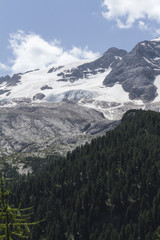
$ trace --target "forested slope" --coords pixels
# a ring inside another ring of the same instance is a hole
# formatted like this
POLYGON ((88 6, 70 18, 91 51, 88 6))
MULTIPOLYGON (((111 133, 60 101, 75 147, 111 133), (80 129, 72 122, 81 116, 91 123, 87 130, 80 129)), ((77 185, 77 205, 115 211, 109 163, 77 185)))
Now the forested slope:
POLYGON ((43 239, 52 240, 63 240, 67 239, 84 240, 145 240, 158 239, 154 234, 160 224, 160 114, 152 111, 132 110, 125 114, 120 125, 114 130, 107 132, 105 136, 92 140, 91 144, 76 148, 72 153, 68 153, 66 159, 54 160, 43 170, 35 176, 31 176, 26 179, 21 179, 20 182, 13 187, 14 199, 15 203, 21 201, 24 206, 34 206, 35 214, 35 219, 47 219, 38 227, 34 228, 32 239, 37 240, 43 239))

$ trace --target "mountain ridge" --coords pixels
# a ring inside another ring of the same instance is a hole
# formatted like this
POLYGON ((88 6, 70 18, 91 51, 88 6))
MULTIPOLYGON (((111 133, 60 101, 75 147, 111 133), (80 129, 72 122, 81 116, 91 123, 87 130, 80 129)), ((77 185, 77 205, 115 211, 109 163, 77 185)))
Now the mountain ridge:
POLYGON ((146 102, 154 100, 156 96, 156 88, 154 84, 155 77, 160 74, 160 55, 159 42, 157 48, 154 41, 145 41, 136 45, 130 53, 129 53, 123 58, 122 62, 118 63, 111 73, 105 78, 104 83, 107 87, 108 83, 110 85, 118 81, 118 82, 122 83, 123 89, 128 92, 130 88, 130 99, 134 99, 139 98, 146 102), (134 86, 136 82, 137 86, 134 86))
POLYGON ((159 112, 160 94, 160 41, 153 40, 151 41, 145 41, 138 43, 128 54, 125 50, 114 48, 110 48, 100 57, 91 61, 81 61, 78 63, 74 63, 63 66, 55 66, 51 65, 41 70, 37 69, 23 73, 15 74, 11 77, 8 76, 0 78, 0 114, 1 134, 0 138, 1 152, 8 154, 15 151, 28 152, 34 149, 53 149, 52 147, 54 140, 60 145, 67 149, 67 145, 75 131, 77 134, 73 141, 75 144, 82 144, 92 138, 102 134, 109 129, 113 127, 118 123, 125 112, 130 109, 151 109, 159 112), (40 124, 35 125, 34 120, 36 117, 35 112, 26 115, 26 108, 30 111, 36 108, 41 112, 40 124), (63 123, 61 128, 58 127, 57 122, 66 117, 65 112, 68 111, 68 116, 70 120, 63 123), (81 132, 81 122, 85 123, 83 127, 90 126, 87 131, 81 132), (15 133, 19 126, 23 126, 26 120, 26 127, 19 130, 19 136, 15 133), (46 136, 47 142, 42 136, 42 129, 46 129, 43 135, 46 136), (31 140, 24 141, 30 137, 26 138, 26 134, 31 135, 31 140), (35 138, 29 129, 34 129, 35 138), (8 114, 8 112, 14 112, 15 117, 11 117, 12 114, 8 114), (89 118, 87 112, 91 114, 89 118), (48 124, 52 126, 48 129, 48 124), (79 119, 79 124, 76 120, 79 119), (83 136, 81 140, 81 133, 83 136))

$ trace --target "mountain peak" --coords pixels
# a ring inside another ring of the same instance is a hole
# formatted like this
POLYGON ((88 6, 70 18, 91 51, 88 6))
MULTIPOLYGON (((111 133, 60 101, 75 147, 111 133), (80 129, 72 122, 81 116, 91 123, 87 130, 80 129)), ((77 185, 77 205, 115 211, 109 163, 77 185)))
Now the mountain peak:
POLYGON ((155 79, 160 73, 160 53, 159 42, 148 41, 144 41, 139 43, 134 47, 132 51, 125 55, 121 62, 117 63, 114 68, 110 73, 105 79, 104 82, 105 86, 112 86, 117 83, 120 83, 125 91, 128 91, 130 99, 135 100, 141 99, 144 102, 152 101, 156 98, 157 94, 157 89, 154 83, 155 79))
POLYGON ((156 38, 151 40, 151 41, 158 42, 160 42, 160 37, 156 38))
POLYGON ((112 47, 110 48, 106 51, 103 53, 102 57, 108 56, 106 57, 112 57, 113 55, 113 57, 117 56, 121 58, 125 56, 127 53, 127 51, 122 49, 114 48, 116 47, 112 47))

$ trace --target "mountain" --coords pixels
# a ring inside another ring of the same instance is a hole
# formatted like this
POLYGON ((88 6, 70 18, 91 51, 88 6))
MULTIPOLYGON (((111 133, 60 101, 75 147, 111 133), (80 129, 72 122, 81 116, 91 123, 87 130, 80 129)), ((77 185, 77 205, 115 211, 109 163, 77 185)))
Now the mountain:
POLYGON ((112 86, 117 83, 121 84, 124 90, 129 93, 130 99, 139 99, 145 102, 152 101, 156 98, 157 94, 157 90, 156 85, 154 82, 156 78, 160 73, 160 41, 144 41, 144 42, 137 44, 133 50, 128 54, 124 57, 122 61, 117 63, 114 68, 106 78, 105 77, 104 84, 107 86, 112 86))
POLYGON ((101 135, 108 130, 113 128, 118 124, 123 114, 130 109, 152 109, 159 112, 160 94, 160 40, 156 39, 151 41, 144 41, 136 45, 131 52, 127 53, 124 49, 111 48, 100 57, 92 61, 83 61, 76 63, 63 66, 55 66, 51 65, 46 68, 40 70, 38 69, 26 72, 0 78, 0 130, 1 134, 0 138, 1 152, 1 156, 19 152, 24 152, 27 156, 30 154, 47 154, 52 151, 64 153, 78 145, 90 140, 94 137, 101 135))
POLYGON ((93 109, 88 109, 84 107, 79 106, 77 110, 77 104, 69 103, 55 103, 51 104, 40 104, 37 106, 27 105, 23 105, 7 108, 2 108, 0 111, 1 112, 0 119, 1 125, 0 129, 1 135, 1 154, 6 153, 11 154, 13 151, 25 153, 26 157, 30 152, 40 155, 54 151, 62 153, 66 152, 83 143, 88 140, 89 142, 89 136, 93 136, 97 134, 105 135, 106 129, 111 129, 117 125, 117 121, 113 122, 104 118, 103 114, 93 109))
POLYGON ((65 240, 73 239, 82 240, 99 240, 103 239, 118 240, 127 240, 131 239, 148 240, 155 240, 160 238, 158 237, 160 222, 160 208, 159 204, 160 200, 160 113, 151 111, 131 110, 124 114, 121 124, 114 130, 106 133, 106 135, 92 140, 90 144, 86 143, 84 146, 78 147, 71 153, 68 153, 66 158, 56 159, 50 155, 52 162, 36 175, 31 175, 27 179, 21 177, 12 190, 14 196, 10 199, 16 206, 20 201, 22 207, 28 207, 33 206, 35 212, 32 220, 37 221, 44 218, 46 220, 32 230, 32 239, 65 240), (156 229, 159 229, 155 235, 156 229))

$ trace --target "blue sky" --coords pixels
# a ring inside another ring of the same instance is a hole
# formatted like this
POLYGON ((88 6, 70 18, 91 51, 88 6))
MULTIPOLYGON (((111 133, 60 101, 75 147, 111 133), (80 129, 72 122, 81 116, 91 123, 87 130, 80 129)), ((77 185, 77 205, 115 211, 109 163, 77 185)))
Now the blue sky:
POLYGON ((62 64, 67 63, 81 59, 88 59, 97 57, 111 47, 115 47, 125 49, 129 51, 140 41, 152 39, 160 35, 160 0, 26 0, 0 0, 0 6, 1 10, 0 19, 0 75, 11 74, 45 66, 52 64, 62 64))

